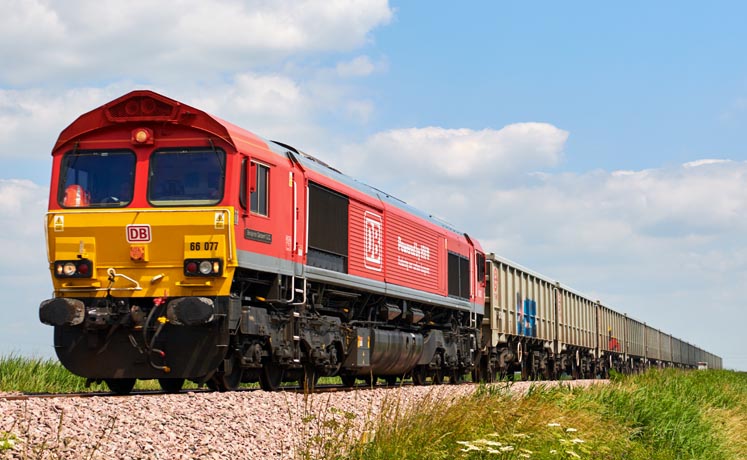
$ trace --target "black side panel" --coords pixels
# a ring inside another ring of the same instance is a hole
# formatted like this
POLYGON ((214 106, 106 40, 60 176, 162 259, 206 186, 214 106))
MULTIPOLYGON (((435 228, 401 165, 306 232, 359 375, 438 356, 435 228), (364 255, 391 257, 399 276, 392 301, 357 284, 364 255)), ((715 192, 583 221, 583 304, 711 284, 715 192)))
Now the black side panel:
POLYGON ((470 297, 470 264, 468 258, 461 257, 459 258, 460 270, 460 297, 467 299, 470 297))
POLYGON ((470 294, 470 287, 469 283, 470 279, 469 264, 469 259, 455 253, 449 252, 448 255, 448 295, 464 299, 468 299, 470 294))
POLYGON ((314 183, 309 183, 309 244, 308 261, 309 265, 340 272, 347 273, 348 246, 348 198, 314 183))

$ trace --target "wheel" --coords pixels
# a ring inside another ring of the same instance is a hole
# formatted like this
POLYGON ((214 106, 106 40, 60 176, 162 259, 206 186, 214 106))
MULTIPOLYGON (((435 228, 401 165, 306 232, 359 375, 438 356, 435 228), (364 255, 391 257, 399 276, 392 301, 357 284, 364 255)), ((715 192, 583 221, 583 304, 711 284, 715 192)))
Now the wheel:
POLYGON ((312 393, 316 387, 319 379, 319 375, 314 367, 310 365, 305 365, 303 375, 299 381, 299 385, 305 392, 312 393))
POLYGON ((461 380, 461 375, 457 369, 455 369, 449 371, 449 383, 452 384, 458 384, 462 379, 461 380))
POLYGON ((233 391, 239 388, 242 378, 243 371, 241 367, 240 361, 237 355, 234 355, 237 357, 232 358, 232 364, 230 372, 226 373, 224 369, 224 364, 221 364, 219 369, 210 380, 214 383, 215 388, 208 383, 209 388, 219 391, 233 391))
POLYGON ((279 388, 282 381, 283 370, 275 364, 270 363, 264 365, 260 374, 260 386, 263 391, 275 391, 279 388))
POLYGON ((521 368, 521 380, 524 381, 530 380, 531 376, 530 370, 529 369, 527 365, 527 363, 522 363, 521 368))
POLYGON ((175 394, 180 392, 186 379, 180 378, 159 378, 158 381, 161 388, 165 393, 175 394))
POLYGON ((417 366, 412 372, 412 376, 413 384, 422 386, 426 384, 426 380, 427 374, 425 367, 421 366, 417 366))
POLYGON ((126 379, 106 379, 105 381, 111 392, 112 392, 118 395, 126 395, 130 393, 134 387, 136 379, 132 378, 126 379))
POLYGON ((386 376, 384 378, 386 382, 387 386, 393 387, 397 385, 397 376, 386 376))
POLYGON ((439 385, 443 383, 443 371, 440 369, 435 369, 431 374, 432 383, 435 385, 439 385))
POLYGON ((354 387, 356 383, 356 376, 354 375, 341 375, 340 377, 342 381, 342 383, 345 387, 350 388, 354 387))
POLYGON ((486 360, 482 360, 484 361, 472 371, 472 383, 491 383, 496 381, 498 372, 491 363, 486 360))
POLYGON ((364 382, 367 387, 371 387, 375 386, 378 379, 376 376, 372 376, 371 374, 368 374, 361 377, 364 381, 364 382))

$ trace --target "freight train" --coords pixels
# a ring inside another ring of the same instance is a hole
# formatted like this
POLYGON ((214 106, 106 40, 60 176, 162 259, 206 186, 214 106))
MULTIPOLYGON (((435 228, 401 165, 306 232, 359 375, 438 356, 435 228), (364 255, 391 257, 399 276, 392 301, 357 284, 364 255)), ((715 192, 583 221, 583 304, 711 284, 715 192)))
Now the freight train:
POLYGON ((345 385, 411 379, 416 384, 454 383, 468 376, 487 381, 520 372, 524 378, 552 378, 564 373, 578 377, 606 375, 613 369, 629 373, 653 366, 721 366, 720 358, 615 311, 551 280, 484 251, 477 240, 460 230, 381 191, 357 181, 289 144, 269 141, 203 111, 151 91, 134 91, 82 115, 61 133, 52 151, 53 163, 46 227, 48 259, 55 294, 39 306, 40 321, 54 327, 54 348, 62 365, 90 381, 105 381, 113 393, 129 394, 137 379, 157 379, 165 392, 178 392, 187 379, 221 391, 236 389, 243 382, 259 382, 263 390, 276 390, 283 382, 296 381, 312 389, 320 376, 339 376, 345 385))

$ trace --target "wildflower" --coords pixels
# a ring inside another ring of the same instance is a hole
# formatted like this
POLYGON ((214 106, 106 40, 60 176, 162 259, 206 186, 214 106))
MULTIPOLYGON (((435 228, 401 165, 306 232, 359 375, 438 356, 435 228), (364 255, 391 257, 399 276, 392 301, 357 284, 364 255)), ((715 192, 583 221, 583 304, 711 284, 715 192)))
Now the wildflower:
POLYGON ((519 457, 524 458, 531 458, 531 455, 523 453, 521 453, 520 452, 519 457))
POLYGON ((498 447, 502 446, 502 443, 497 441, 485 440, 486 439, 481 439, 474 442, 477 443, 489 446, 498 447))
POLYGON ((581 439, 577 438, 573 439, 570 441, 574 444, 578 444, 586 442, 585 441, 581 439))
POLYGON ((522 448, 519 450, 527 454, 531 454, 530 455, 534 453, 533 451, 526 449, 522 448))
POLYGON ((552 422, 553 423, 548 423, 547 426, 550 427, 558 427, 562 426, 558 423, 552 422))
POLYGON ((557 454, 557 450, 553 449, 549 451, 549 453, 555 455, 557 454))
POLYGON ((481 449, 477 446, 468 441, 456 441, 458 445, 459 444, 465 446, 465 448, 460 449, 460 451, 465 452, 476 451, 480 451, 481 449))
POLYGON ((513 446, 508 445, 500 448, 500 451, 503 452, 509 452, 515 450, 513 446))
POLYGON ((577 432, 578 430, 574 428, 568 428, 564 431, 569 432, 577 432))
POLYGON ((523 433, 514 433, 512 436, 516 438, 518 438, 527 439, 531 437, 527 434, 523 433))
POLYGON ((570 455, 574 458, 582 458, 576 452, 572 451, 566 451, 566 453, 570 455))

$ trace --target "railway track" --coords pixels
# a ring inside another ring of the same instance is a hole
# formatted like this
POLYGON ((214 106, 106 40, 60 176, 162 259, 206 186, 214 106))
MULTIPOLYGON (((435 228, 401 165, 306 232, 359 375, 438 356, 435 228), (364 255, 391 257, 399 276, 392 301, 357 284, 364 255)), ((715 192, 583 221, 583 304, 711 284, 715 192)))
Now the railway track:
MULTIPOLYGON (((46 393, 0 394, 0 400, 11 401, 21 401, 33 399, 79 398, 107 397, 120 398, 126 398, 132 396, 156 396, 170 394, 160 390, 138 390, 126 395, 120 395, 107 391, 99 391, 72 393, 46 393)), ((346 392, 369 389, 377 389, 390 388, 390 386, 384 384, 373 386, 363 384, 350 387, 342 385, 326 384, 316 386, 313 392, 314 394, 329 393, 346 392)), ((308 391, 303 388, 298 386, 288 386, 280 388, 279 392, 289 392, 302 394, 308 391)), ((206 388, 198 388, 196 389, 186 389, 175 394, 202 393, 214 393, 217 391, 206 388)), ((263 391, 258 387, 256 388, 242 388, 232 391, 237 393, 248 392, 263 391)), ((408 387, 413 385, 409 382, 396 385, 396 387, 404 386, 408 387)), ((471 382, 459 383, 463 385, 471 384, 471 382)))

